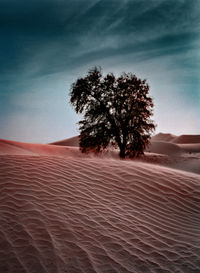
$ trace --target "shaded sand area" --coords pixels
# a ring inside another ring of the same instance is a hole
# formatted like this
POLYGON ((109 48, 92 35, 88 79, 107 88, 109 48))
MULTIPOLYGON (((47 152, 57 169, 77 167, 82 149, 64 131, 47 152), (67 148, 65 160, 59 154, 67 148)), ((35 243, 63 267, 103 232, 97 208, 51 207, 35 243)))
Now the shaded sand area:
POLYGON ((119 272, 124 273, 129 272, 142 273, 151 272, 168 273, 180 272, 196 273, 200 272, 200 200, 199 149, 198 143, 176 143, 173 138, 169 140, 154 139, 145 157, 141 160, 119 160, 116 151, 109 151, 99 156, 81 154, 71 138, 69 146, 22 143, 4 140, 0 141, 0 272, 21 273, 62 273, 101 272, 110 273, 119 272), (190 164, 195 166, 188 166, 192 157, 197 158, 190 164), (179 170, 175 169, 177 163, 179 170))

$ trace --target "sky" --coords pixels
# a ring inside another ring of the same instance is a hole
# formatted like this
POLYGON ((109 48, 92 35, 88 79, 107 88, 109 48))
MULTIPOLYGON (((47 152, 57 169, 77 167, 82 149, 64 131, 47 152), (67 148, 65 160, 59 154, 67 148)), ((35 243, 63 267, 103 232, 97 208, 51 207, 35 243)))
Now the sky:
POLYGON ((39 0, 0 0, 0 138, 26 142, 47 143, 78 135, 78 127, 77 123, 82 117, 76 114, 69 102, 69 94, 72 83, 79 77, 84 77, 93 66, 100 66, 104 74, 111 72, 118 76, 123 72, 130 72, 143 79, 147 79, 154 102, 154 119, 157 125, 156 132, 172 133, 176 135, 187 134, 200 134, 200 0, 39 0))

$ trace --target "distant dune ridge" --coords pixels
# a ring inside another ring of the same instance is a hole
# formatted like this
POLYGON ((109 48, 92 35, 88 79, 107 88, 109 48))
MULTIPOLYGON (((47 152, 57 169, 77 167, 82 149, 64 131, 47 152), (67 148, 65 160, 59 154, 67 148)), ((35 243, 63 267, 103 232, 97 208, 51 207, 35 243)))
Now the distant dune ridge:
POLYGON ((77 136, 70 138, 64 140, 51 143, 53 145, 69 146, 74 146, 78 147, 79 145, 79 137, 77 136))
POLYGON ((152 141, 160 141, 171 142, 181 144, 185 144, 200 143, 200 135, 186 135, 176 136, 171 134, 159 133, 158 134, 152 137, 152 141))
POLYGON ((142 160, 118 160, 118 151, 107 151, 98 157, 92 154, 82 154, 77 146, 77 137, 49 145, 24 143, 4 140, 0 140, 0 273, 64 273, 99 272, 112 273, 116 272, 153 273, 196 273, 200 272, 200 143, 195 143, 193 137, 191 143, 183 144, 188 139, 182 138, 181 142, 173 141, 178 137, 168 134, 155 137, 142 160))
POLYGON ((181 147, 173 143, 161 141, 151 141, 151 143, 149 147, 148 146, 147 151, 153 152, 154 153, 170 155, 176 155, 182 153, 182 151, 181 147))
POLYGON ((182 135, 174 139, 173 140, 174 143, 185 144, 196 143, 200 143, 200 135, 182 135))
POLYGON ((151 138, 153 139, 151 140, 156 141, 164 141, 168 142, 171 141, 177 137, 178 136, 172 135, 174 134, 164 133, 159 133, 151 138))

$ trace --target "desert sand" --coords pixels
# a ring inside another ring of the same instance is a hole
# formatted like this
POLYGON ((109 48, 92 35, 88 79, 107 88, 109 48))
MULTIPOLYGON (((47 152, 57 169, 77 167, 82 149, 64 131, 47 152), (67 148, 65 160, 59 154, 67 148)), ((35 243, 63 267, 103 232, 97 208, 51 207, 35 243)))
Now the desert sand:
POLYGON ((98 156, 91 154, 86 155, 79 152, 77 137, 52 144, 33 144, 4 140, 0 140, 0 272, 5 273, 58 273, 100 272, 110 273, 119 272, 124 273, 128 272, 143 273, 149 272, 170 273, 200 273, 200 141, 199 136, 189 136, 179 137, 168 134, 159 134, 154 137, 143 158, 139 160, 120 160, 116 151, 107 151, 98 156))

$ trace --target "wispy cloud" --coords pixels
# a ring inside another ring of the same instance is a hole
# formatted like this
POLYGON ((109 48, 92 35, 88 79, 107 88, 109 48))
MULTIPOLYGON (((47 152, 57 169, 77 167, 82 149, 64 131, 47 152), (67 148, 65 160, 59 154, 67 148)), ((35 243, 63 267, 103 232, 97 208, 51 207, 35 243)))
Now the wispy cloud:
MULTIPOLYGON (((199 52, 200 40, 200 21, 199 17, 200 7, 200 1, 182 0, 122 0, 90 0, 86 1, 78 0, 32 0, 28 1, 22 0, 1 0, 0 5, 0 71, 1 75, 0 84, 0 95, 4 94, 4 105, 9 102, 14 93, 27 93, 33 81, 37 82, 36 88, 42 92, 41 78, 54 79, 55 89, 60 75, 64 73, 71 78, 89 67, 95 65, 101 65, 105 70, 118 71, 127 68, 143 71, 144 74, 158 82, 157 87, 162 85, 160 78, 155 76, 158 70, 160 75, 168 75, 168 82, 175 91, 175 96, 182 94, 188 99, 192 97, 195 106, 199 99, 199 70, 200 56, 199 52)), ((56 98, 56 92, 52 91, 51 96, 56 98)), ((1 110, 5 115, 5 106, 1 110)), ((156 94, 160 92, 158 87, 156 94)))
POLYGON ((158 54, 169 54, 166 49, 170 49, 173 55, 173 48, 185 48, 190 47, 192 43, 197 37, 199 27, 198 12, 192 1, 183 1, 179 0, 175 2, 170 0, 130 1, 119 1, 115 0, 107 1, 89 1, 82 7, 80 0, 72 1, 52 1, 31 1, 28 3, 24 1, 19 2, 4 2, 0 4, 1 31, 3 39, 1 46, 6 54, 1 54, 1 73, 9 73, 26 70, 27 63, 41 67, 42 74, 45 71, 54 73, 57 69, 61 70, 70 68, 74 66, 73 60, 81 56, 85 63, 87 56, 95 54, 97 59, 104 57, 108 58, 118 54, 137 53, 145 49, 148 59, 151 55, 152 50, 157 50, 158 54), (148 57, 148 50, 150 53, 148 57))

